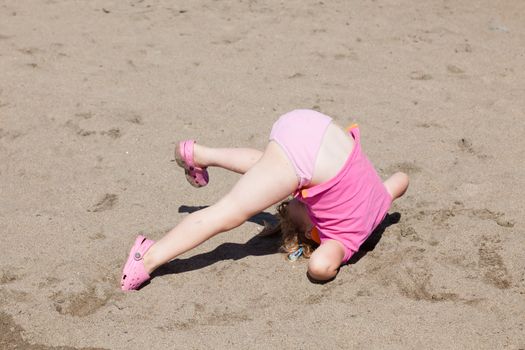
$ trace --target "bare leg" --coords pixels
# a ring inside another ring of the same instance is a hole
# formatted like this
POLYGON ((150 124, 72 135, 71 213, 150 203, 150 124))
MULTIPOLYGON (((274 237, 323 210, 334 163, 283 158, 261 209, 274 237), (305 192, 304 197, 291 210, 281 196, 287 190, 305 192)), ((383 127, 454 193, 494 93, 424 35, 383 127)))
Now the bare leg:
MULTIPOLYGON (((144 263, 146 270, 150 273, 158 267, 168 262, 183 253, 195 247, 217 234, 234 228, 240 225, 253 215, 284 199, 297 188, 298 180, 292 165, 280 147, 275 142, 270 142, 263 155, 240 179, 229 193, 216 204, 191 214, 186 217, 174 228, 148 250, 144 256, 144 263)), ((243 163, 246 167, 249 162, 243 163)))
POLYGON ((246 173, 262 156, 263 152, 255 149, 247 148, 211 148, 198 144, 194 144, 194 160, 197 166, 202 167, 215 166, 219 167, 242 174, 246 173))
POLYGON ((407 189, 409 184, 409 180, 408 175, 402 172, 397 172, 384 181, 384 185, 391 196, 392 196, 393 201, 400 197, 405 193, 407 189))

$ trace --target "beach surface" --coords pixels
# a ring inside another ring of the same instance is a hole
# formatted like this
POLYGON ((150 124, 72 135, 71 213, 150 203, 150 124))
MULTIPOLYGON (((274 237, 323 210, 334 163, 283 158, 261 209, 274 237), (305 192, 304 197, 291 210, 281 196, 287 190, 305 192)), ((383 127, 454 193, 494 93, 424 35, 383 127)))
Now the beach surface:
POLYGON ((523 154, 525 147, 525 1, 415 1, 195 1, 141 0, 115 1, 4 0, 0 4, 0 349, 517 349, 525 349, 525 170, 523 154), (122 267, 137 233, 157 240, 190 213, 219 200, 240 177, 221 169, 210 169, 210 185, 197 190, 189 185, 172 154, 178 140, 192 138, 208 146, 264 148, 274 120, 297 107, 315 109, 333 117, 340 126, 359 122, 363 148, 383 178, 398 170, 409 173, 411 183, 407 194, 393 205, 387 220, 370 244, 328 284, 313 284, 305 277, 307 259, 291 263, 278 251, 279 239, 259 237, 264 221, 272 222, 275 208, 269 208, 242 226, 213 238, 159 270, 149 284, 137 292, 122 293, 119 285, 122 267))

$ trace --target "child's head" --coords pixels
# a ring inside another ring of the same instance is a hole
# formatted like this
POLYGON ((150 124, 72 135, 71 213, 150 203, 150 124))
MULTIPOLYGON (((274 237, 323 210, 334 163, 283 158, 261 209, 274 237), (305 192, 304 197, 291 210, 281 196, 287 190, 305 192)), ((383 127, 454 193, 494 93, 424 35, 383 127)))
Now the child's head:
POLYGON ((295 199, 287 200, 280 203, 277 209, 280 222, 279 224, 282 237, 282 244, 281 249, 288 254, 294 252, 302 245, 303 249, 303 255, 307 258, 312 254, 317 245, 318 244, 311 239, 310 232, 313 226, 309 218, 304 204, 295 199))

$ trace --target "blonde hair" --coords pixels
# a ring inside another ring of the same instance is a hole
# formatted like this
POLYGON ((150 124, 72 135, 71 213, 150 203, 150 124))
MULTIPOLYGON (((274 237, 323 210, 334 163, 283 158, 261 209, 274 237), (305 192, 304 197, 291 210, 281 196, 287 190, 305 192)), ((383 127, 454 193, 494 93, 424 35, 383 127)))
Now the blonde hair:
POLYGON ((289 206, 290 200, 285 200, 278 205, 277 210, 277 215, 280 222, 274 227, 265 227, 263 235, 271 235, 281 233, 281 244, 280 251, 287 254, 294 252, 301 246, 303 247, 303 257, 309 258, 317 246, 315 242, 305 237, 305 234, 297 224, 291 219, 288 206, 289 206))

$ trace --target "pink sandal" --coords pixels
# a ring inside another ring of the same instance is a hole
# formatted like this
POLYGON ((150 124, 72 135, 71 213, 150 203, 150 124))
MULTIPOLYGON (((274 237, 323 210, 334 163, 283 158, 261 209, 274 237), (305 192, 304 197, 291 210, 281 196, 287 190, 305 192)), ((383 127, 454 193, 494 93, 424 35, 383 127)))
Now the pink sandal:
POLYGON ((181 141, 175 150, 175 157, 177 164, 181 167, 185 169, 186 178, 191 185, 195 187, 202 187, 208 184, 209 180, 209 176, 206 168, 202 168, 195 166, 193 154, 195 141, 193 140, 184 140, 186 141, 181 141))
POLYGON ((139 235, 130 251, 127 261, 124 267, 121 282, 121 289, 124 291, 136 290, 146 281, 150 279, 150 275, 146 271, 142 260, 145 253, 155 242, 141 235, 139 235))

